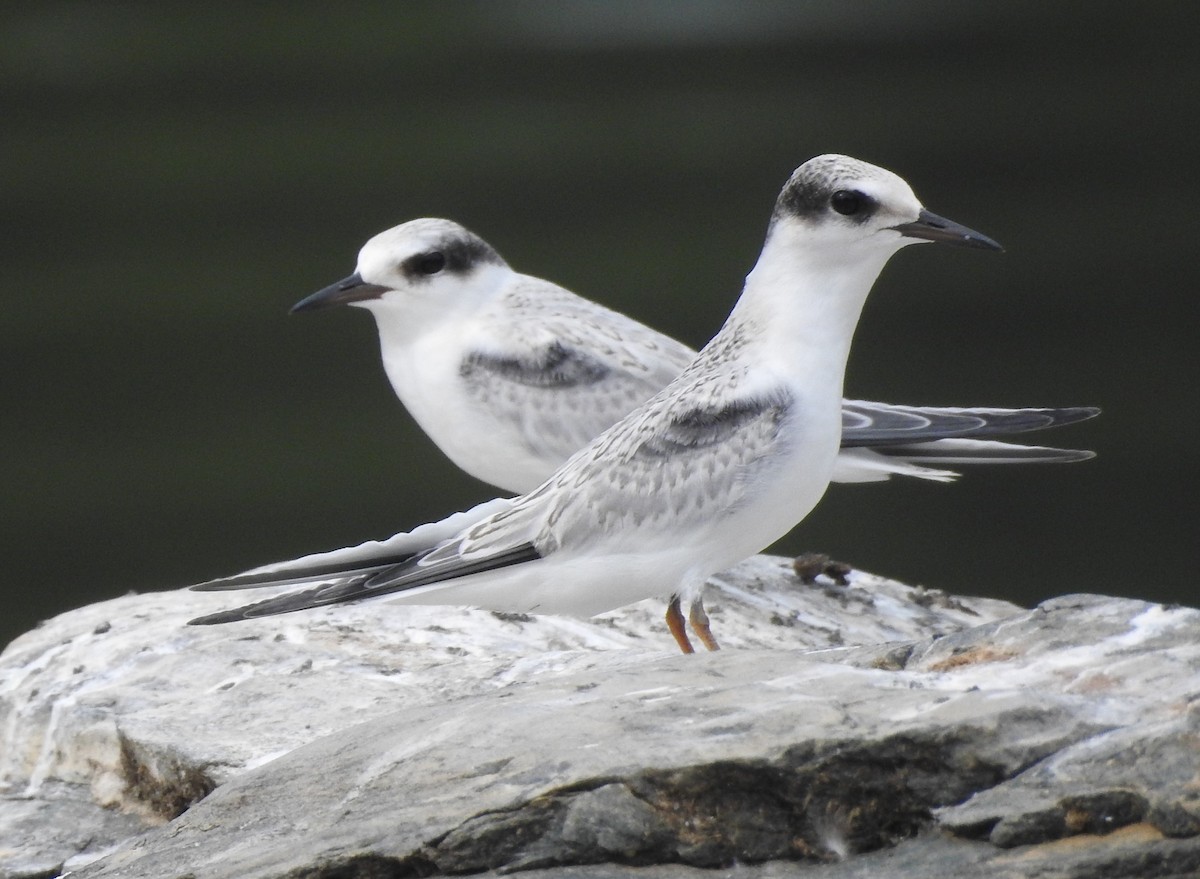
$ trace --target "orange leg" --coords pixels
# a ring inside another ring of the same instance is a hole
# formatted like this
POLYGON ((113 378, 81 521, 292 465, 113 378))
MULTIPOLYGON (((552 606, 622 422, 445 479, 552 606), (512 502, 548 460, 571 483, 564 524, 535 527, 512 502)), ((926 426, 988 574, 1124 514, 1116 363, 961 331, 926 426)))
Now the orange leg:
POLYGON ((720 648, 711 632, 709 618, 703 606, 702 598, 698 598, 692 603, 689 614, 689 620, 694 631, 706 648, 710 651, 716 651, 720 648))
POLYGON ((685 622, 680 607, 680 599, 678 595, 673 595, 666 611, 666 623, 681 651, 686 654, 694 653, 694 649, 687 635, 685 622))

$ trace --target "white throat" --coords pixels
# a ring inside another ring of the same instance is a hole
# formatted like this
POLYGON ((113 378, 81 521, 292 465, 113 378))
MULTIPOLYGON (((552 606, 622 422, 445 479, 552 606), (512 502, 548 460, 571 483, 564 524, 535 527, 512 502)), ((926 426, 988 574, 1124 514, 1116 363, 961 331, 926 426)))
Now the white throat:
POLYGON ((762 348, 755 353, 793 382, 809 385, 823 378, 832 382, 840 399, 842 378, 855 328, 871 288, 889 258, 906 243, 898 237, 894 247, 882 246, 879 240, 828 243, 794 223, 778 223, 771 231, 758 261, 747 277, 742 295, 726 326, 746 324, 762 348))

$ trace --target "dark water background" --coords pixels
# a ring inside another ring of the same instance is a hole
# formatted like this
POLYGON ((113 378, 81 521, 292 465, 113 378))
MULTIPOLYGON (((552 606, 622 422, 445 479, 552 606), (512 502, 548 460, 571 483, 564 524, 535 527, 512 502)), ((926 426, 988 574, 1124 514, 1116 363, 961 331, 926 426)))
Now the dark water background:
POLYGON ((483 234, 516 268, 560 282, 699 346, 719 327, 755 257, 775 194, 795 165, 818 152, 845 152, 892 168, 910 181, 928 207, 1000 239, 1006 254, 915 248, 893 260, 868 304, 851 359, 847 394, 910 404, 1103 405, 1104 417, 1041 438, 1101 453, 1086 465, 971 470, 957 486, 916 483, 839 487, 777 550, 821 549, 865 568, 926 585, 1029 602, 1081 589, 1195 604, 1200 521, 1197 395, 1197 124, 1200 93, 1196 6, 1182 3, 526 2, 200 4, 10 3, 0 14, 0 221, 2 225, 3 527, 5 542, 0 645, 49 614, 126 591, 171 588, 259 563, 386 535, 492 496, 441 457, 394 401, 381 370, 370 316, 350 309, 289 318, 290 304, 352 270, 358 245, 383 228, 421 215, 450 216, 483 234))

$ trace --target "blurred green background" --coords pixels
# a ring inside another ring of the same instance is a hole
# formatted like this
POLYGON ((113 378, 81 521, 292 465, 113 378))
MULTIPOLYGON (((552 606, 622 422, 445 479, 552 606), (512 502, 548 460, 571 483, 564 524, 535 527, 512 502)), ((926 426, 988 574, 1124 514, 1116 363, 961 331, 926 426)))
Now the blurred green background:
POLYGON ((699 346, 720 326, 756 256, 776 193, 795 165, 820 152, 846 152, 900 172, 930 208, 998 238, 1004 255, 916 247, 892 261, 868 304, 851 359, 847 395, 897 402, 958 405, 1103 405, 1103 417, 1038 439, 1101 453, 1085 465, 972 470, 955 486, 908 482, 838 488, 777 550, 813 549, 909 582, 1026 602, 1081 589, 1194 604, 1198 535, 1197 292, 1191 267, 1199 234, 1196 142, 1200 84, 1196 5, 1107 2, 524 2, 205 4, 78 2, 8 4, 0 14, 0 192, 4 247, 2 345, 5 570, 0 645, 52 613, 127 591, 171 588, 281 558, 384 536, 493 496, 442 458, 393 399, 381 369, 371 317, 352 308, 289 318, 290 304, 352 271, 358 246, 377 231, 417 216, 450 216, 482 234, 518 269, 552 279, 699 346))

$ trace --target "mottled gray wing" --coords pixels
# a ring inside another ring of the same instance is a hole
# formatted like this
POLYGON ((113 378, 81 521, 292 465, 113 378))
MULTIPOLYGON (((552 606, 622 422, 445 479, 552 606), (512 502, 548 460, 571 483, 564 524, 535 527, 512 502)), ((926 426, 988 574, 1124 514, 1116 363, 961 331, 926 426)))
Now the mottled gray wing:
MULTIPOLYGON (((779 434, 793 407, 786 391, 719 398, 694 392, 703 379, 659 393, 637 412, 617 423, 575 454, 545 484, 512 502, 512 507, 484 519, 418 561, 423 566, 486 564, 531 550, 544 559, 559 551, 577 552, 598 544, 611 553, 635 547, 641 552, 678 543, 679 536, 713 524, 726 512, 739 506, 764 470, 775 466, 779 434)), ((370 578, 373 585, 382 586, 389 576, 386 571, 370 578)))
POLYGON ((777 462, 776 452, 783 425, 792 412, 789 396, 782 389, 773 394, 706 399, 696 393, 660 394, 638 412, 614 426, 574 456, 549 482, 514 505, 513 516, 524 516, 523 506, 535 512, 540 524, 534 543, 544 555, 568 547, 573 550, 611 542, 613 534, 632 535, 642 549, 668 548, 678 543, 679 535, 711 527, 730 511, 740 507, 751 489, 777 462))
POLYGON ((717 397, 703 392, 704 377, 654 397, 644 408, 618 423, 571 458, 550 480, 502 510, 477 521, 453 539, 384 570, 366 571, 350 578, 194 620, 195 624, 221 623, 382 596, 518 564, 530 564, 559 551, 579 552, 596 543, 611 553, 635 547, 640 551, 676 546, 680 534, 711 526, 725 513, 740 506, 750 488, 774 462, 781 427, 792 412, 787 393, 717 397))
POLYGON ((901 406, 857 400, 844 400, 842 412, 843 429, 842 448, 876 447, 917 443, 947 438, 975 438, 1003 436, 1060 426, 1098 416, 1100 409, 1092 407, 1005 409, 993 408, 966 408, 901 406))
POLYGON ((459 369, 466 394, 495 418, 512 423, 532 454, 548 460, 565 461, 570 455, 670 383, 695 356, 691 349, 630 319, 545 282, 530 278, 519 284, 504 297, 502 316, 495 322, 493 336, 467 353, 459 369))

